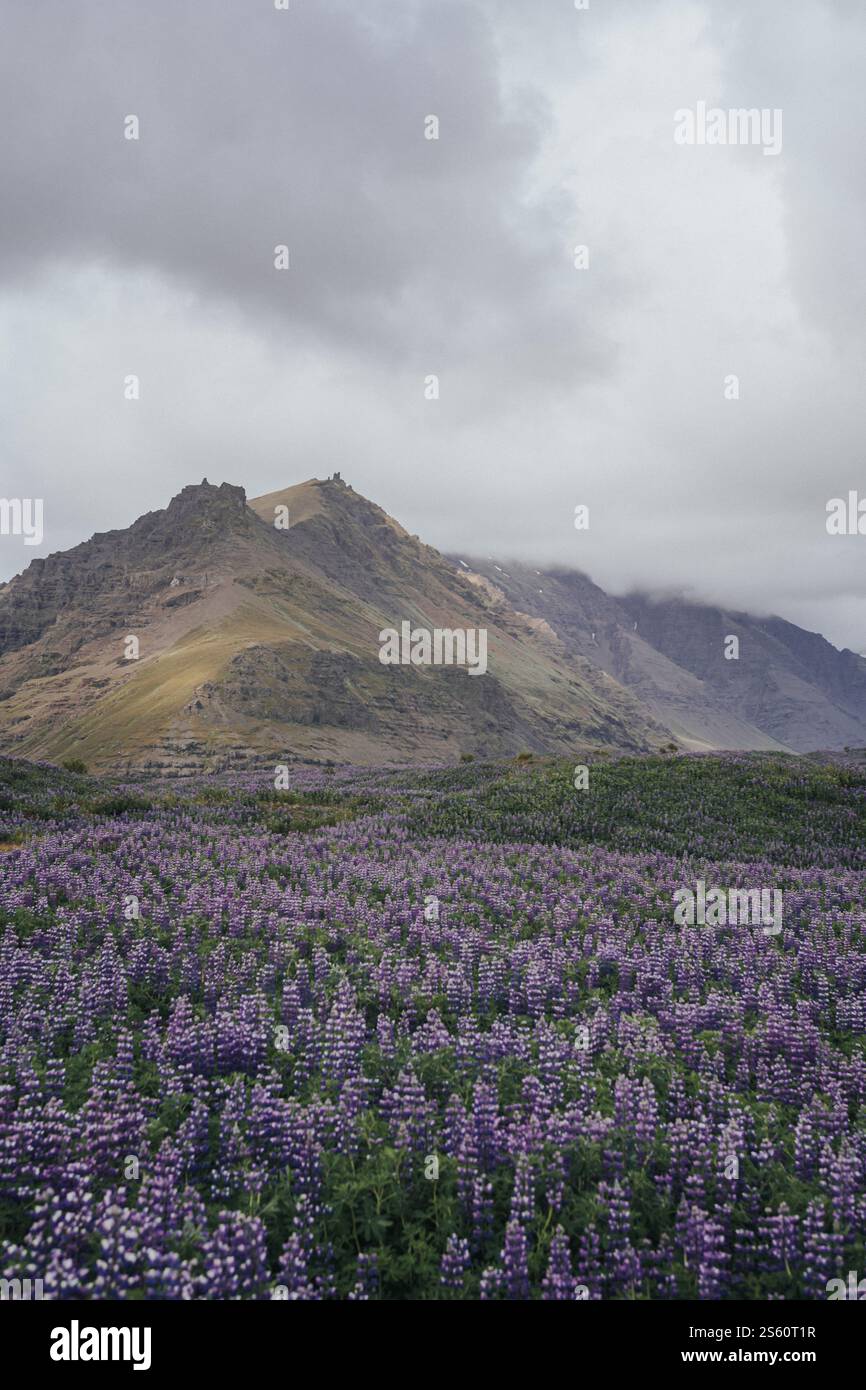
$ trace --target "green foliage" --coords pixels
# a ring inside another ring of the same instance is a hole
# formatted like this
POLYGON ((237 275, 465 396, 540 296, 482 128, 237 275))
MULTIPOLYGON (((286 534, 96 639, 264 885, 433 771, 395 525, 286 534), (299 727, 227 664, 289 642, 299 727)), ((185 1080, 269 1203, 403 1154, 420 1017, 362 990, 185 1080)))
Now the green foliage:
POLYGON ((85 805, 96 816, 114 817, 129 813, 147 813, 153 809, 153 803, 145 798, 131 793, 118 793, 93 800, 85 805))
POLYGON ((72 758, 66 760, 62 763, 62 767, 67 771, 74 774, 81 774, 86 775, 88 771, 87 766, 83 760, 78 758, 72 758))
POLYGON ((432 781, 446 793, 434 800, 416 801, 409 810, 409 828, 419 836, 465 836, 481 840, 553 843, 573 847, 595 843, 626 853, 657 852, 678 856, 746 861, 760 860, 802 866, 846 863, 866 865, 866 769, 855 770, 779 755, 630 757, 597 763, 589 754, 584 760, 590 769, 588 790, 575 790, 571 764, 521 764, 522 754, 515 765, 484 769, 474 785, 466 781, 462 769, 433 775, 432 781))

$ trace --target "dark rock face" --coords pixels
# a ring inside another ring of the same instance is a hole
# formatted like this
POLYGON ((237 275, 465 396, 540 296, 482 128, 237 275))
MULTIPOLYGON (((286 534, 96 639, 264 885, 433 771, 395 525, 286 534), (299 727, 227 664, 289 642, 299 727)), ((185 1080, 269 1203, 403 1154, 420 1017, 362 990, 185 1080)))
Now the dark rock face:
MULTIPOLYGON (((169 585, 180 571, 187 580, 200 581, 206 578, 208 567, 216 565, 235 536, 248 534, 255 520, 246 505, 245 489, 228 484, 215 486, 205 483, 184 488, 164 510, 145 514, 127 529, 95 534, 91 540, 67 551, 36 559, 0 593, 0 656, 38 641, 49 630, 75 626, 80 640, 136 624, 136 606, 169 585)), ((177 594, 172 602, 191 602, 177 594)))
POLYGON ((378 722, 373 706, 363 700, 353 681, 363 679, 364 664, 348 653, 316 652, 297 643, 275 648, 256 645, 237 655, 219 687, 220 711, 233 710, 240 715, 274 722, 307 725, 327 725, 339 728, 377 730, 378 722))
POLYGON ((850 651, 839 651, 823 638, 777 617, 763 618, 680 600, 655 601, 638 593, 619 599, 607 595, 582 573, 558 570, 540 572, 515 563, 500 566, 463 559, 497 586, 512 606, 547 621, 571 651, 600 667, 633 692, 653 715, 680 736, 708 746, 738 748, 783 746, 798 752, 862 744, 866 738, 866 660, 850 651), (725 659, 725 638, 739 637, 739 659, 725 659))
POLYGON ((861 743, 866 732, 866 660, 849 651, 839 651, 818 634, 809 633, 779 618, 755 618, 748 614, 678 601, 655 603, 643 596, 632 596, 624 601, 628 611, 638 622, 639 631, 659 650, 703 681, 723 708, 746 719, 786 745, 800 751, 861 743), (724 659, 724 641, 729 634, 739 638, 739 659, 724 659))

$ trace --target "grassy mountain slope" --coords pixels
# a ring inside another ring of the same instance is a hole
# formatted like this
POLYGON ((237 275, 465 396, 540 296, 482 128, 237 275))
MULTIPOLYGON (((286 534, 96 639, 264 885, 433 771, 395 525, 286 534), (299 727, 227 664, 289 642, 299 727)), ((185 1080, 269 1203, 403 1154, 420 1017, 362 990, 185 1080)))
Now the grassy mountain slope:
POLYGON ((0 747, 7 752, 48 759, 79 757, 93 767, 122 766, 193 770, 267 754, 371 762, 505 755, 524 750, 565 755, 592 746, 637 750, 658 745, 665 735, 629 693, 583 658, 575 659, 554 633, 457 573, 447 561, 342 482, 313 480, 247 504, 242 488, 207 484, 185 488, 166 509, 32 565, 0 592, 0 747), (472 678, 464 669, 385 667, 379 661, 379 631, 407 620, 421 627, 487 628, 488 674, 472 678), (288 507, 289 529, 275 526, 276 507, 288 507), (138 659, 125 658, 130 636, 139 643, 138 659))

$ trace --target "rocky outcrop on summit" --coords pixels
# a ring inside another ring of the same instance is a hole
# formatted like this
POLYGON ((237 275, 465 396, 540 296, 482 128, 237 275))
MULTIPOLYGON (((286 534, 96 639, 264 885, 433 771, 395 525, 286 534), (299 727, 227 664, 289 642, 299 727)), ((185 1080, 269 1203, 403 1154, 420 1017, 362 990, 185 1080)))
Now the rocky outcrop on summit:
POLYGON ((206 483, 182 489, 165 510, 145 514, 128 528, 99 534, 68 551, 34 559, 23 573, 0 590, 0 657, 37 641, 50 631, 66 650, 70 636, 76 650, 89 639, 122 626, 134 626, 140 607, 167 585, 177 588, 194 580, 203 584, 238 531, 249 532, 250 518, 243 489, 226 484, 214 488, 206 483))

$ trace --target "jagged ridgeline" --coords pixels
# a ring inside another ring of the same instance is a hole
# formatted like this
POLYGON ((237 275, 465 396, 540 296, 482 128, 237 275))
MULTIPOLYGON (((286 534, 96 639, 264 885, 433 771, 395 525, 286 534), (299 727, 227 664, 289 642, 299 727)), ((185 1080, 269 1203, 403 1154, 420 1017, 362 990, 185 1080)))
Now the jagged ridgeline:
POLYGON ((418 539, 335 474, 248 501, 242 487, 207 483, 186 487, 164 508, 61 553, 37 560, 0 590, 0 752, 55 761, 78 759, 89 767, 193 772, 288 758, 378 764, 504 757, 524 752, 569 757, 597 749, 643 752, 672 741, 689 748, 829 748, 866 743, 866 662, 788 624, 686 605, 652 605, 645 598, 612 599, 578 572, 547 572, 447 558, 418 539), (456 665, 382 663, 379 633, 405 629, 415 632, 486 633, 484 674, 456 665), (750 660, 723 661, 719 632, 742 632, 750 660))

